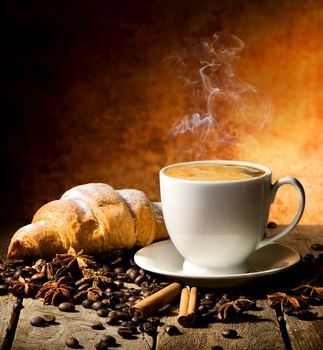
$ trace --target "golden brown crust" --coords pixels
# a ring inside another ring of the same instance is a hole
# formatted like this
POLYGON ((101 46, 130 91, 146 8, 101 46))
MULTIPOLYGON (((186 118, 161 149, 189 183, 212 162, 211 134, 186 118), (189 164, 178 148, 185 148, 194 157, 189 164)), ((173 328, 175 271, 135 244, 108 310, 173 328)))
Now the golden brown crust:
POLYGON ((63 246, 57 231, 52 229, 52 227, 47 225, 46 222, 41 221, 34 224, 30 224, 23 227, 18 230, 14 235, 11 240, 8 250, 8 257, 14 259, 23 259, 27 260, 36 257, 42 257, 53 256, 57 253, 62 253, 66 250, 63 246))
POLYGON ((150 202, 144 193, 140 191, 133 189, 125 189, 118 191, 121 196, 127 205, 130 212, 133 218, 135 226, 135 243, 140 246, 145 246, 151 244, 153 241, 155 236, 156 224, 153 210, 150 202))
POLYGON ((129 248, 133 247, 135 243, 134 228, 134 223, 126 204, 118 193, 111 186, 104 184, 87 184, 85 185, 77 186, 66 192, 62 197, 62 199, 68 199, 91 209, 98 220, 99 230, 104 244, 103 251, 107 251, 118 248, 129 248))
POLYGON ((22 259, 51 256, 65 252, 72 246, 77 252, 83 249, 85 253, 94 255, 110 251, 117 248, 130 248, 136 245, 146 246, 155 240, 168 237, 162 217, 161 211, 150 202, 143 192, 135 190, 125 190, 117 191, 107 184, 96 183, 77 186, 64 193, 61 199, 47 203, 37 211, 31 224, 21 228, 12 237, 8 251, 8 257, 22 259))
POLYGON ((91 210, 82 206, 78 205, 74 202, 70 200, 62 200, 62 199, 47 203, 35 213, 32 223, 43 222, 56 231, 62 243, 62 247, 67 251, 71 245, 75 250, 79 251, 83 247, 87 247, 87 253, 100 252, 103 250, 103 237, 97 228, 97 220, 91 210))

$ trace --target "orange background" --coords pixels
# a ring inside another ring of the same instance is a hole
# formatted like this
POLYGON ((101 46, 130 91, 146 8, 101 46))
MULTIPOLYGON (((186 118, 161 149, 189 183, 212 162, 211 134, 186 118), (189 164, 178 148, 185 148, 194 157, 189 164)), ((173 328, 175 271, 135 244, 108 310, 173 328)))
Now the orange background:
MULTIPOLYGON (((323 182, 323 37, 322 33, 323 13, 322 1, 205 1, 159 1, 104 1, 93 4, 82 2, 33 2, 31 6, 9 4, 5 10, 4 31, 7 35, 4 42, 3 91, 1 142, 3 170, 1 185, 2 216, 29 219, 38 207, 48 201, 57 198, 67 189, 77 184, 89 182, 106 182, 117 188, 136 188, 145 191, 152 200, 159 200, 158 170, 168 162, 177 160, 166 138, 173 123, 184 116, 187 97, 178 80, 173 66, 162 61, 173 51, 190 45, 202 37, 210 36, 216 31, 224 30, 236 35, 246 43, 238 68, 238 77, 254 85, 271 97, 275 112, 269 124, 260 132, 254 135, 255 147, 245 147, 239 158, 263 163, 272 169, 275 179, 285 175, 296 176, 304 185, 307 196, 307 204, 302 223, 323 224, 321 205, 323 182)), ((280 223, 287 223, 296 209, 296 197, 293 191, 281 190, 270 217, 280 223)), ((207 153, 207 158, 226 158, 224 149, 220 154, 207 153)))

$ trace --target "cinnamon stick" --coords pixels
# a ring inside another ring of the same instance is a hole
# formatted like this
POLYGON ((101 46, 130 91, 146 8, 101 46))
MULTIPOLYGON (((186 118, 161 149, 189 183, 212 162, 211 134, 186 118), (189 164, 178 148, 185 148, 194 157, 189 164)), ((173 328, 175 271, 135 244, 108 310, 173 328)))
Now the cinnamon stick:
POLYGON ((145 319, 149 317, 155 311, 161 307, 172 302, 180 293, 182 288, 180 284, 175 282, 155 293, 149 296, 136 304, 130 308, 129 312, 131 316, 145 319))
POLYGON ((196 315, 195 308, 196 310, 197 292, 197 288, 195 287, 189 288, 191 287, 186 286, 186 287, 182 289, 180 303, 178 318, 178 323, 184 327, 189 327, 193 325, 195 323, 196 319, 196 315))

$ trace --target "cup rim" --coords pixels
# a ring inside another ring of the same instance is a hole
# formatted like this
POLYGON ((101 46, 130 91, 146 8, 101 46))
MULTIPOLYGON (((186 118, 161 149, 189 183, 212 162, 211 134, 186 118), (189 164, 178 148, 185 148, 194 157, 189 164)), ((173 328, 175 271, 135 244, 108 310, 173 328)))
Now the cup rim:
POLYGON ((217 159, 219 160, 202 160, 183 162, 176 163, 168 165, 160 169, 159 175, 171 180, 175 181, 192 183, 215 184, 225 184, 245 182, 251 182, 258 181, 269 176, 270 178, 272 175, 272 171, 268 167, 258 163, 245 161, 235 160, 223 160, 217 159), (229 180, 222 180, 224 181, 216 180, 197 180, 178 178, 166 175, 165 171, 171 168, 182 165, 199 164, 210 164, 208 163, 228 164, 246 166, 252 167, 263 170, 264 174, 260 176, 245 179, 229 180))

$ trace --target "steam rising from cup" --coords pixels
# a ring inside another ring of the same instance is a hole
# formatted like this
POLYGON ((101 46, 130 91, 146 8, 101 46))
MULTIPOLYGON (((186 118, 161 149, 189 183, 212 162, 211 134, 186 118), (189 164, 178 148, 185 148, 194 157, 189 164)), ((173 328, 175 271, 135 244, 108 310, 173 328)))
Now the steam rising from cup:
POLYGON ((223 33, 215 33, 210 40, 201 40, 193 46, 174 53, 165 60, 177 65, 179 73, 178 79, 183 83, 183 88, 187 94, 188 99, 186 115, 174 123, 169 133, 168 138, 167 150, 168 162, 176 162, 205 159, 241 159, 241 155, 247 150, 259 147, 253 135, 263 129, 270 119, 272 110, 270 100, 253 86, 237 78, 235 72, 244 44, 237 36, 223 33))

